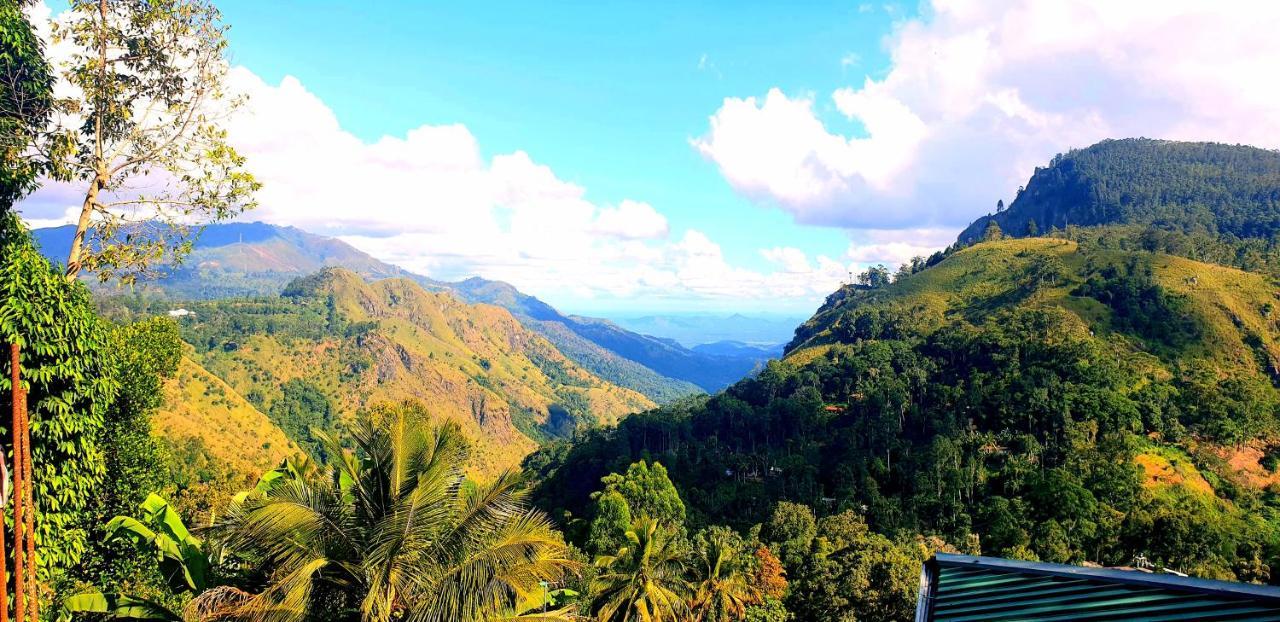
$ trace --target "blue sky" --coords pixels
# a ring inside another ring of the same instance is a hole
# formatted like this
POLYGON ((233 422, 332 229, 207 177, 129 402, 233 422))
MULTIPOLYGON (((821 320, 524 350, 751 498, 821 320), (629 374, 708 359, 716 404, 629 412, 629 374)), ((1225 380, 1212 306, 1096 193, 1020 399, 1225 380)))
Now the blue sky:
MULTIPOLYGON (((231 57, 271 83, 292 74, 333 109, 344 128, 370 142, 384 135, 400 135, 422 124, 464 123, 488 155, 524 150, 563 179, 584 186, 589 200, 610 204, 632 197, 657 206, 676 230, 689 227, 712 232, 730 262, 758 269, 768 268, 758 249, 782 245, 839 255, 848 243, 847 234, 836 228, 797 225, 788 213, 756 206, 736 193, 688 142, 706 130, 707 119, 726 97, 761 95, 775 86, 789 93, 823 92, 885 72, 888 60, 882 43, 894 20, 908 16, 904 6, 839 2, 776 3, 600 2, 528 3, 322 2, 225 0, 218 3, 230 30, 231 57)), ((841 117, 829 111, 823 116, 839 126, 841 117)))
MULTIPOLYGON (((1269 79, 1280 62, 1280 3, 1117 3, 1112 0, 927 0, 905 3, 825 2, 465 3, 218 0, 230 30, 230 89, 249 96, 246 106, 225 118, 229 135, 263 185, 257 210, 244 216, 340 237, 379 258, 440 279, 482 277, 505 280, 566 310, 608 315, 682 311, 810 312, 851 273, 880 262, 891 267, 946 246, 966 223, 994 208, 1055 154, 1110 138, 1138 136, 1280 146, 1280 82, 1269 79)), ((74 218, 83 189, 49 182, 20 207, 32 224, 56 224, 74 218)))

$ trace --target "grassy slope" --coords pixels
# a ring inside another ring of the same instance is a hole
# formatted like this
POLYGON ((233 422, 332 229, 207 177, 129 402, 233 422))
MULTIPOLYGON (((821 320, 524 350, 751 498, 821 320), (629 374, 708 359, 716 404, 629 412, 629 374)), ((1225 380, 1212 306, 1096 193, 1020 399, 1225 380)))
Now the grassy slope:
MULTIPOLYGON (((939 323, 952 316, 978 320, 984 314, 1006 304, 1055 305, 1073 312, 1098 333, 1124 342, 1134 352, 1152 352, 1165 360, 1193 358, 1207 360, 1225 373, 1243 369, 1253 373, 1267 373, 1258 358, 1270 366, 1280 360, 1280 315, 1275 310, 1266 315, 1265 306, 1280 307, 1279 285, 1262 275, 1167 255, 1156 255, 1153 265, 1155 281, 1167 290, 1185 297, 1186 311, 1199 321, 1205 337, 1179 351, 1160 351, 1159 346, 1111 331, 1110 310, 1095 300, 1069 295, 1083 279, 1087 262, 1121 261, 1127 254, 1116 251, 1081 252, 1076 243, 1062 239, 1026 238, 984 243, 961 250, 938 265, 871 294, 875 299, 912 310, 924 321, 939 323), (1068 280, 1024 298, 1016 290, 1037 255, 1057 255, 1068 269, 1068 280)), ((787 359, 799 361, 811 357, 833 339, 830 330, 836 319, 849 307, 847 302, 827 305, 805 324, 812 336, 790 348, 787 359)))
POLYGON ((154 432, 170 441, 179 442, 192 437, 199 439, 211 460, 225 464, 233 473, 253 477, 274 466, 287 456, 294 454, 299 450, 282 431, 231 387, 189 358, 184 356, 175 377, 166 384, 163 404, 153 419, 154 432))
POLYGON ((472 471, 481 477, 515 465, 537 446, 531 431, 553 415, 554 406, 577 401, 600 423, 610 423, 628 413, 653 407, 654 403, 639 393, 607 383, 573 363, 542 337, 526 329, 506 310, 488 305, 467 305, 449 294, 428 292, 408 279, 390 279, 369 284, 345 269, 327 271, 315 294, 330 297, 334 311, 348 323, 374 322, 373 327, 357 336, 335 335, 324 340, 290 339, 262 333, 245 336, 234 350, 211 349, 201 359, 216 373, 243 392, 256 391, 268 403, 277 397, 280 384, 293 378, 304 378, 326 392, 346 417, 365 406, 410 399, 423 402, 435 416, 457 420, 475 443, 472 471), (350 360, 364 360, 368 365, 356 373, 351 372, 350 360))
MULTIPOLYGON (((802 327, 808 337, 790 347, 786 360, 799 365, 823 353, 835 339, 831 329, 844 312, 866 300, 909 310, 914 319, 932 327, 958 317, 976 321, 996 308, 1012 304, 1059 306, 1074 313, 1098 336, 1131 361, 1158 374, 1174 374, 1180 366, 1195 362, 1210 365, 1223 379, 1233 374, 1276 374, 1280 352, 1280 286, 1266 276, 1167 255, 1155 255, 1153 265, 1154 280, 1166 290, 1182 296, 1183 310, 1198 322, 1203 337, 1175 349, 1114 330, 1111 310, 1094 299, 1073 296, 1069 293, 1084 279, 1090 259, 1096 264, 1122 260, 1126 254, 1116 251, 1082 251, 1075 242, 1045 238, 1024 238, 988 242, 960 250, 937 265, 875 292, 855 292, 849 287, 840 292, 802 327), (1018 287, 1037 255, 1057 255, 1067 268, 1068 278, 1058 285, 1025 296, 1018 287)), ((1152 489, 1163 492, 1176 487, 1180 493, 1203 498, 1212 506, 1213 477, 1225 477, 1239 485, 1257 489, 1270 485, 1275 480, 1257 464, 1263 455, 1258 446, 1238 448, 1200 446, 1176 447, 1154 441, 1137 456, 1152 489), (1201 455, 1215 464, 1216 473, 1201 473, 1187 454, 1188 449, 1207 452, 1201 455)), ((1277 439, 1261 439, 1259 445, 1277 439)))

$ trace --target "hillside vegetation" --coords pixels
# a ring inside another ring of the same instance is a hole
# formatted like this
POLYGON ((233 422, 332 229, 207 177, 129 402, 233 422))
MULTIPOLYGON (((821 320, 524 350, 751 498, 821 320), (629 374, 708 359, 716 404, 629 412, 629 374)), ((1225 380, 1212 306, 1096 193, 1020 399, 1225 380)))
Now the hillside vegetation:
MULTIPOLYGON (((1010 209, 973 224, 980 237, 904 267, 892 280, 883 269, 833 293, 811 319, 799 326, 783 360, 709 398, 688 400, 627 418, 616 427, 542 449, 524 463, 540 480, 535 497, 550 514, 563 517, 571 538, 584 538, 604 507, 589 500, 597 479, 644 458, 665 464, 695 526, 726 523, 745 530, 798 503, 822 518, 854 513, 873 531, 900 542, 935 537, 957 549, 1014 558, 1127 565, 1136 557, 1202 576, 1274 583, 1280 545, 1280 287, 1266 254, 1277 222, 1272 151, 1138 140, 1110 142, 1054 159, 1010 209), (1011 238, 999 230, 1034 207, 1047 218, 1040 238, 1010 224, 1011 238), (1070 226, 1052 232, 1054 215, 1069 214, 1070 226), (1072 194, 1077 186, 1095 189, 1085 195, 1072 194)), ((787 608, 821 620, 812 599, 827 589, 802 558, 787 570, 808 583, 787 599, 787 608)))
POLYGON ((199 471, 203 466, 216 469, 219 473, 197 474, 197 479, 209 479, 226 472, 248 481, 279 464, 281 460, 299 453, 300 449, 281 430, 230 386, 203 368, 189 357, 183 357, 174 378, 167 381, 164 387, 164 398, 152 421, 154 433, 165 441, 178 456, 192 471, 199 471))
POLYGON ((565 357, 547 340, 523 327, 506 309, 484 305, 468 305, 447 293, 429 292, 409 279, 391 279, 369 283, 346 269, 329 269, 295 282, 278 298, 205 302, 192 305, 193 317, 183 321, 183 338, 196 347, 196 360, 237 390, 285 430, 294 430, 295 440, 305 447, 317 447, 308 430, 334 428, 342 417, 376 404, 415 400, 436 418, 457 421, 476 445, 471 466, 475 473, 489 475, 514 465, 544 439, 568 435, 581 425, 612 423, 625 414, 654 406, 645 396, 602 380, 565 357))
POLYGON ((1280 152, 1240 145, 1162 141, 1147 139, 1110 140, 1056 156, 1046 167, 1038 167, 1006 211, 976 220, 958 236, 963 243, 980 240, 989 222, 995 221, 1005 233, 1021 236, 1058 228, 1115 224, 1155 225, 1189 232, 1197 230, 1237 238, 1272 239, 1280 230, 1280 152))

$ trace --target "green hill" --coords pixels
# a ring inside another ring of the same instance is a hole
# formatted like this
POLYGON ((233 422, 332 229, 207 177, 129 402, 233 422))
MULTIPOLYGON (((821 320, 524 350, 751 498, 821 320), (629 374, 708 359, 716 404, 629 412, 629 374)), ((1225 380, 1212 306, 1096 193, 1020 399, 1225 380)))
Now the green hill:
MULTIPOLYGON (((1007 237, 958 246, 876 287, 845 285, 797 330, 783 360, 709 398, 685 401, 624 419, 617 427, 539 451, 524 463, 540 480, 535 497, 553 515, 591 519, 588 496, 602 476, 641 458, 663 462, 686 502, 692 526, 729 523, 743 529, 766 520, 779 500, 807 504, 821 516, 848 510, 864 517, 873 530, 891 537, 937 536, 959 548, 1015 558, 1126 565, 1137 555, 1196 575, 1266 582, 1280 560, 1280 283, 1267 271, 1249 271, 1178 255, 1216 256, 1194 246, 1176 255, 1142 242, 1178 223, 1197 230, 1195 241, 1223 244, 1266 232, 1280 210, 1266 188, 1272 152, 1228 147, 1222 153, 1250 155, 1237 166, 1230 159, 1187 183, 1199 187, 1220 186, 1222 201, 1210 202, 1199 189, 1182 197, 1165 190, 1149 201, 1121 191, 1123 211, 1051 237, 1007 237)), ((1068 160, 1122 148, 1096 161, 1122 177, 1164 169, 1140 159, 1144 149, 1170 146, 1152 141, 1117 141, 1057 159, 1050 168, 1065 172, 1068 160)), ((996 218, 1025 217, 1036 199, 1046 214, 1086 214, 1091 208, 1070 197, 1033 194, 1031 188, 1054 176, 1040 169, 1019 202, 996 218)), ((573 538, 586 520, 565 523, 573 538)), ((1178 175, 1176 166, 1163 178, 1171 188, 1178 175)), ((1221 264, 1237 264, 1241 256, 1229 253, 1221 264)))
POLYGON ((654 403, 637 392, 603 381, 567 358, 543 337, 525 328, 504 308, 464 303, 447 292, 429 292, 407 278, 367 282, 351 271, 331 268, 290 284, 281 297, 200 302, 188 306, 192 314, 181 321, 184 339, 196 347, 195 359, 249 400, 304 447, 315 446, 308 438, 311 427, 329 428, 358 409, 382 403, 412 400, 424 403, 434 416, 456 420, 476 443, 472 472, 486 476, 513 465, 545 439, 568 435, 580 425, 610 423, 631 412, 652 407, 654 403))
POLYGON ((1107 140, 1086 148, 1058 155, 1045 167, 1038 167, 1007 210, 977 219, 958 236, 961 243, 980 241, 990 222, 995 222, 1008 235, 1022 236, 1046 233, 1055 228, 1124 224, 1151 225, 1186 232, 1200 231, 1236 238, 1273 239, 1280 231, 1280 152, 1247 146, 1138 139, 1107 140))
POLYGON ((279 464, 282 459, 299 453, 300 449, 272 421, 244 399, 238 392, 188 357, 184 357, 174 378, 166 383, 162 404, 153 418, 153 432, 169 444, 191 454, 182 456, 184 467, 198 468, 201 463, 216 464, 219 472, 227 472, 249 482, 279 464))

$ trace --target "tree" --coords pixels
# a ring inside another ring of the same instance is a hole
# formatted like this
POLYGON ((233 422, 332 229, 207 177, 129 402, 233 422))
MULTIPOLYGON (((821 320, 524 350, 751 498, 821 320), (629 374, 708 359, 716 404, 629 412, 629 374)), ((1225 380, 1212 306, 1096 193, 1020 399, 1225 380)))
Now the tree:
MULTIPOLYGON (((555 582, 576 565, 545 515, 524 505, 525 492, 516 473, 506 472, 484 485, 464 484, 463 470, 469 449, 456 422, 433 426, 419 407, 409 404, 366 412, 350 434, 356 451, 347 453, 332 434, 321 435, 332 462, 322 468, 313 463, 289 464, 266 475, 256 490, 241 496, 211 530, 212 538, 258 572, 251 578, 266 587, 240 602, 236 617, 249 620, 295 620, 347 616, 381 622, 396 619, 472 622, 512 614, 518 606, 542 597, 541 581, 555 582)), ((545 619, 564 616, 559 610, 545 619)))
POLYGON ((915 604, 920 565, 924 560, 923 552, 913 543, 896 543, 879 534, 872 533, 863 519, 852 512, 844 512, 821 519, 806 559, 796 570, 787 604, 802 619, 892 621, 910 619, 915 604))
POLYGON ((34 189, 40 169, 39 162, 31 157, 30 149, 38 133, 47 123, 52 101, 53 75, 44 56, 41 39, 33 30, 23 11, 33 0, 0 2, 0 84, 0 214, 9 209, 17 200, 34 189))
POLYGON ((677 531, 683 531, 685 518, 685 506, 669 477, 666 469, 662 464, 655 462, 651 465, 642 460, 630 465, 625 474, 614 473, 601 478, 605 488, 597 495, 604 496, 615 491, 626 501, 630 515, 636 518, 646 517, 655 519, 665 528, 677 531))
POLYGON ((91 505, 94 525, 91 529, 90 548, 79 569, 79 576, 100 585, 134 580, 149 571, 138 557, 120 548, 99 525, 134 508, 151 492, 165 489, 171 482, 160 439, 152 434, 151 419, 163 398, 163 382, 174 375, 181 357, 182 344, 176 324, 168 318, 152 318, 112 329, 109 339, 114 377, 120 385, 119 394, 106 412, 102 447, 107 476, 91 505))
POLYGON ((323 462, 328 460, 323 445, 315 435, 315 431, 327 431, 333 427, 333 409, 331 401, 314 383, 300 378, 293 378, 281 385, 282 395, 272 403, 266 414, 291 439, 297 443, 313 458, 323 462))
POLYGON ((781 562, 766 545, 759 545, 754 552, 755 566, 752 577, 753 584, 757 586, 766 598, 781 598, 785 593, 788 585, 785 575, 785 570, 781 562))
POLYGON ((761 537, 780 553, 784 566, 793 568, 798 567, 803 561, 816 534, 816 519, 811 508, 801 504, 784 501, 777 505, 768 522, 763 526, 761 537))
POLYGON ((880 264, 870 267, 865 271, 859 274, 857 278, 859 284, 871 288, 877 288, 885 286, 889 284, 891 280, 889 270, 883 265, 880 264))
POLYGON ((1039 227, 1034 219, 1029 219, 1026 226, 1027 236, 1030 237, 1037 237, 1039 234, 1039 227))
POLYGON ((684 571, 682 556, 677 537, 652 518, 643 518, 636 521, 626 533, 626 544, 613 555, 598 557, 594 564, 600 571, 592 585, 594 600, 593 609, 601 622, 675 622, 687 609, 685 598, 689 588, 683 577, 684 571))
POLYGON ((748 606, 762 602, 763 595, 760 585, 753 580, 748 566, 752 558, 745 554, 745 544, 740 536, 727 527, 713 526, 698 534, 694 541, 695 562, 694 566, 695 580, 694 592, 691 602, 697 622, 728 622, 744 619, 748 606))
POLYGON ((229 145, 219 120, 242 103, 224 90, 227 64, 223 57, 226 45, 218 11, 207 0, 153 0, 145 3, 110 0, 75 0, 70 3, 70 21, 57 26, 55 40, 69 42, 75 51, 60 72, 77 94, 56 103, 56 124, 41 143, 55 179, 86 184, 83 201, 66 265, 67 279, 73 279, 83 270, 96 272, 103 281, 117 275, 129 282, 164 258, 179 260, 190 251, 191 224, 223 220, 253 206, 252 195, 260 185, 244 168, 244 158, 229 145))
POLYGON ((1068 271, 1065 264, 1057 254, 1038 254, 1033 260, 1022 283, 1023 287, 1031 291, 1037 291, 1046 287, 1056 287, 1067 277, 1068 271))
POLYGON ((595 515, 590 526, 587 543, 587 550, 596 555, 604 555, 614 552, 624 544, 626 532, 633 523, 629 505, 624 497, 617 490, 602 493, 595 501, 595 515))
MULTIPOLYGON (((89 292, 82 284, 67 282, 37 251, 14 211, 0 213, 0 334, 0 343, 19 343, 22 347, 21 362, 31 421, 33 475, 40 488, 36 500, 35 528, 42 572, 54 574, 77 567, 85 551, 88 527, 92 524, 89 508, 106 472, 101 442, 107 409, 117 396, 118 384, 112 372, 107 330, 94 312, 89 292)), ((0 364, 0 413, 11 409, 9 364, 7 356, 0 364)))
POLYGON ((982 240, 983 242, 996 241, 1003 238, 1003 233, 997 222, 993 219, 989 220, 983 235, 982 240))
POLYGON ((1004 211, 1005 207, 1004 203, 1002 199, 999 199, 997 203, 996 212, 996 213, 1000 213, 1004 211))

